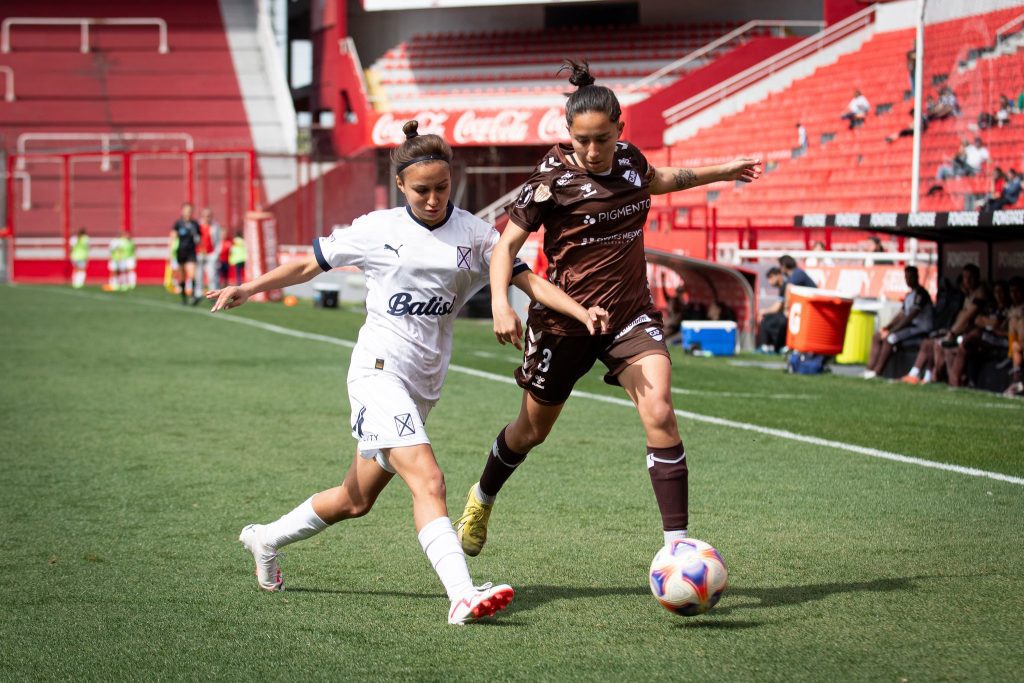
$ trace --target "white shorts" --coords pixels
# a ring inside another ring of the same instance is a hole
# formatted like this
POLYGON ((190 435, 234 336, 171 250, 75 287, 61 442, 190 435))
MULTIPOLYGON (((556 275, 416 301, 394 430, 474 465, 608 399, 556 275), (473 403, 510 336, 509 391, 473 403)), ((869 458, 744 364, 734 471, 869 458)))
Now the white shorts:
POLYGON ((394 374, 378 372, 349 380, 348 387, 351 410, 350 423, 353 437, 358 441, 358 449, 361 456, 367 459, 374 459, 382 468, 391 473, 395 473, 382 450, 431 443, 423 425, 436 401, 417 400, 411 397, 403 381, 394 374))
POLYGON ((112 272, 119 271, 124 269, 123 261, 119 260, 108 260, 108 270, 112 272))

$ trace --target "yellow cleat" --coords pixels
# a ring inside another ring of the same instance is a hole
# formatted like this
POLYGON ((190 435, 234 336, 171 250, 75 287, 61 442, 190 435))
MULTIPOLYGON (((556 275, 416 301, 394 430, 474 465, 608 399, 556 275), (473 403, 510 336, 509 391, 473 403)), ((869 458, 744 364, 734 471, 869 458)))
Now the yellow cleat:
POLYGON ((456 521, 455 528, 465 554, 469 556, 478 556, 486 542, 488 521, 494 504, 486 504, 480 501, 476 494, 477 484, 474 484, 470 489, 463 515, 456 521))

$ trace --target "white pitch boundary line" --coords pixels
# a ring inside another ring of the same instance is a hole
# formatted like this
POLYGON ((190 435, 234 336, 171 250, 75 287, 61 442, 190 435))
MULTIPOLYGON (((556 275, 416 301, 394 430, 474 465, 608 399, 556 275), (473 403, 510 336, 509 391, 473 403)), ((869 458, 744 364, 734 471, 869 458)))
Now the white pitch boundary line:
MULTIPOLYGON (((973 468, 939 462, 817 437, 800 434, 786 430, 765 427, 676 409, 676 415, 693 421, 752 432, 798 442, 835 449, 886 460, 976 477, 986 478, 1017 485, 1024 485, 1024 478, 973 468)), ((226 321, 246 325, 267 331, 297 338, 317 341, 352 349, 356 343, 347 340, 302 331, 244 318, 221 314, 213 317, 226 321)), ((448 369, 465 375, 502 383, 517 385, 513 378, 495 374, 463 366, 452 364, 448 369)), ((631 408, 635 405, 630 400, 578 390, 574 390, 572 396, 631 408)), ((204 313, 200 310, 167 304, 121 299, 125 303, 145 305, 191 313, 204 313)), ((118 301, 116 297, 54 289, 48 290, 106 301, 118 301)))

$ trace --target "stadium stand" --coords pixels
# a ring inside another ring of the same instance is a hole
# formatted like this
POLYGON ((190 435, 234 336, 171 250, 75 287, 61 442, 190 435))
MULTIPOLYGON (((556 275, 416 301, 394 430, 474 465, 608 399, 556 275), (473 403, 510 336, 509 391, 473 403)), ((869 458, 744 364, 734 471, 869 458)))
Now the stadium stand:
MULTIPOLYGON (((720 225, 788 226, 799 213, 906 211, 910 189, 911 138, 906 137, 889 144, 884 137, 910 122, 909 84, 905 67, 906 53, 914 44, 912 29, 877 33, 858 50, 729 117, 659 154, 674 166, 720 161, 722 151, 743 149, 761 156, 770 168, 760 183, 742 187, 713 186, 708 192, 671 195, 672 206, 683 207, 708 203, 717 208, 720 225), (872 111, 865 124, 850 131, 839 117, 857 87, 872 103, 872 111), (804 155, 795 155, 797 121, 805 125, 811 141, 804 155), (750 121, 758 121, 758 148, 750 149, 750 121)), ((923 76, 927 94, 947 84, 958 93, 962 116, 932 122, 922 142, 922 179, 932 178, 944 158, 952 155, 982 111, 996 111, 1000 94, 1018 94, 1024 84, 1024 54, 1011 47, 977 58, 977 52, 992 45, 995 29, 1022 13, 1018 8, 962 19, 931 25, 926 28, 926 43, 931 51, 923 76), (988 31, 978 32, 979 23, 988 31)), ((950 180, 942 193, 926 194, 931 183, 922 182, 922 210, 956 210, 990 189, 988 176, 950 180)), ((1002 128, 991 128, 980 132, 992 152, 992 166, 1019 164, 1024 147, 1024 126, 1019 118, 1002 128)))
MULTIPOLYGON (((371 80, 379 85, 378 109, 473 108, 485 96, 490 106, 514 105, 536 107, 561 106, 566 83, 552 69, 568 55, 586 55, 594 74, 601 82, 618 90, 624 107, 680 79, 680 73, 670 73, 635 87, 630 86, 676 59, 711 42, 739 26, 736 22, 700 25, 611 27, 478 32, 418 35, 390 50, 373 64, 371 80)), ((702 67, 751 40, 771 35, 767 27, 758 27, 725 44, 685 67, 684 72, 702 67)))

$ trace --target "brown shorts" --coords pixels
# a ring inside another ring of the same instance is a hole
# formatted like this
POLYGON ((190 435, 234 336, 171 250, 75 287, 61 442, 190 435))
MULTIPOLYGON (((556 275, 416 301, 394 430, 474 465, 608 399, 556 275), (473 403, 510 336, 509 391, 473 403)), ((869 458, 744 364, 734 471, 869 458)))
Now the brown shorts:
POLYGON ((603 379, 610 385, 620 385, 617 376, 629 365, 648 355, 658 354, 670 357, 664 341, 660 316, 654 311, 641 315, 619 332, 593 336, 562 336, 528 327, 526 333, 524 359, 522 364, 515 372, 516 382, 538 402, 545 405, 560 405, 568 399, 576 382, 592 368, 596 360, 601 360, 609 370, 603 379))

